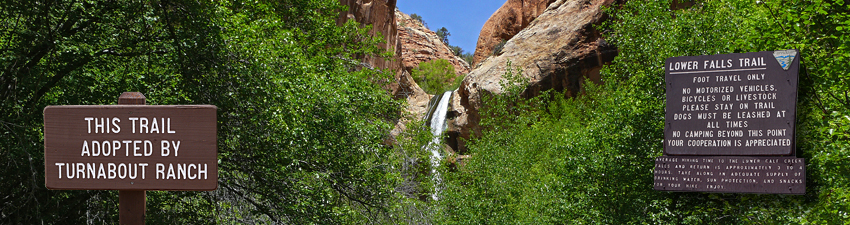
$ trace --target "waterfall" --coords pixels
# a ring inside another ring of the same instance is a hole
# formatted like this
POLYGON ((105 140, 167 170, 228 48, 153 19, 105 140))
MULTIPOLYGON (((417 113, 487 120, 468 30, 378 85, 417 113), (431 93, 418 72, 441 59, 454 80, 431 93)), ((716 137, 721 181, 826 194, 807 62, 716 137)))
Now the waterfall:
POLYGON ((442 148, 441 142, 442 132, 447 128, 446 121, 446 116, 449 103, 453 91, 448 91, 443 94, 432 115, 431 114, 430 127, 431 131, 434 137, 428 147, 431 152, 430 160, 432 167, 432 179, 434 182, 434 192, 431 199, 438 200, 437 195, 439 191, 439 186, 442 181, 441 177, 437 169, 443 157, 440 151, 442 148))

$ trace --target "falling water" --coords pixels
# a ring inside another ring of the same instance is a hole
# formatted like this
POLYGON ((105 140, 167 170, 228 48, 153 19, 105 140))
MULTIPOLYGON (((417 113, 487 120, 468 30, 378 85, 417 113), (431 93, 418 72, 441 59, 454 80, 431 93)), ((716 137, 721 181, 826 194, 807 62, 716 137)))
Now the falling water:
POLYGON ((434 136, 428 148, 430 149, 431 153, 430 159, 432 167, 432 171, 434 184, 434 192, 432 195, 433 200, 438 200, 437 195, 439 191, 439 186, 442 182, 441 177, 437 169, 441 160, 442 160, 440 140, 442 136, 442 132, 446 129, 446 118, 448 103, 453 91, 447 91, 442 96, 434 111, 433 115, 431 117, 430 125, 431 131, 434 136))

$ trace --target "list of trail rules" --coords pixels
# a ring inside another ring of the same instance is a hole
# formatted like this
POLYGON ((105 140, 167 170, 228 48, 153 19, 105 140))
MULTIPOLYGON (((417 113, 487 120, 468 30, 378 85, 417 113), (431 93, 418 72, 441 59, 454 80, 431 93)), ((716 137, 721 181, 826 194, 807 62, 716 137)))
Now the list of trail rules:
POLYGON ((785 50, 732 54, 674 57, 665 61, 667 100, 664 147, 666 155, 735 155, 768 156, 791 155, 794 149, 794 134, 799 63, 796 50, 785 50))
POLYGON ((44 109, 45 181, 47 188, 52 189, 148 190, 214 190, 217 186, 217 148, 216 107, 209 105, 98 105, 78 106, 49 106, 44 109))

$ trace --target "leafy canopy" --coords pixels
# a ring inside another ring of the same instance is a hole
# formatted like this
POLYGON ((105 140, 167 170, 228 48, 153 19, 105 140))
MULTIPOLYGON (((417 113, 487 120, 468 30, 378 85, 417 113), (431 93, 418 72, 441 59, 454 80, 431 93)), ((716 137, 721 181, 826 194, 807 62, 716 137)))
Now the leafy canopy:
POLYGON ((0 208, 0 224, 52 224, 117 223, 117 191, 54 191, 44 189, 42 126, 42 109, 48 105, 80 105, 113 104, 122 91, 139 91, 146 95, 149 104, 210 104, 218 106, 219 189, 211 192, 148 192, 148 222, 168 224, 246 223, 336 224, 360 223, 385 217, 398 198, 393 189, 400 180, 393 168, 393 150, 383 143, 399 113, 400 103, 390 98, 382 87, 391 77, 387 72, 361 68, 358 58, 367 55, 384 56, 377 44, 382 40, 368 36, 368 29, 351 22, 338 27, 335 20, 343 7, 335 0, 260 1, 248 3, 240 1, 7 1, 0 5, 0 42, 4 43, 0 56, 0 160, 0 187, 4 206, 0 208))
POLYGON ((438 59, 427 62, 420 63, 412 72, 414 79, 417 83, 426 93, 432 94, 439 94, 447 91, 456 89, 462 77, 458 77, 452 64, 445 59, 438 59))

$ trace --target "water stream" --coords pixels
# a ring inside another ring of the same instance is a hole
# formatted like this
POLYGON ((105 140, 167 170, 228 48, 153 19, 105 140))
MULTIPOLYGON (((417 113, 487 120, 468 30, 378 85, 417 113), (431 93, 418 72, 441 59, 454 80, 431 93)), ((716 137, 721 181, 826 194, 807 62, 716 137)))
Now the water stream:
POLYGON ((430 160, 432 167, 432 180, 434 183, 434 192, 431 199, 438 200, 439 187, 442 181, 441 177, 437 169, 443 157, 441 153, 442 146, 441 143, 442 133, 447 127, 446 120, 446 116, 449 103, 453 91, 447 91, 441 96, 440 100, 435 109, 430 121, 430 128, 434 137, 428 147, 431 153, 430 160))

